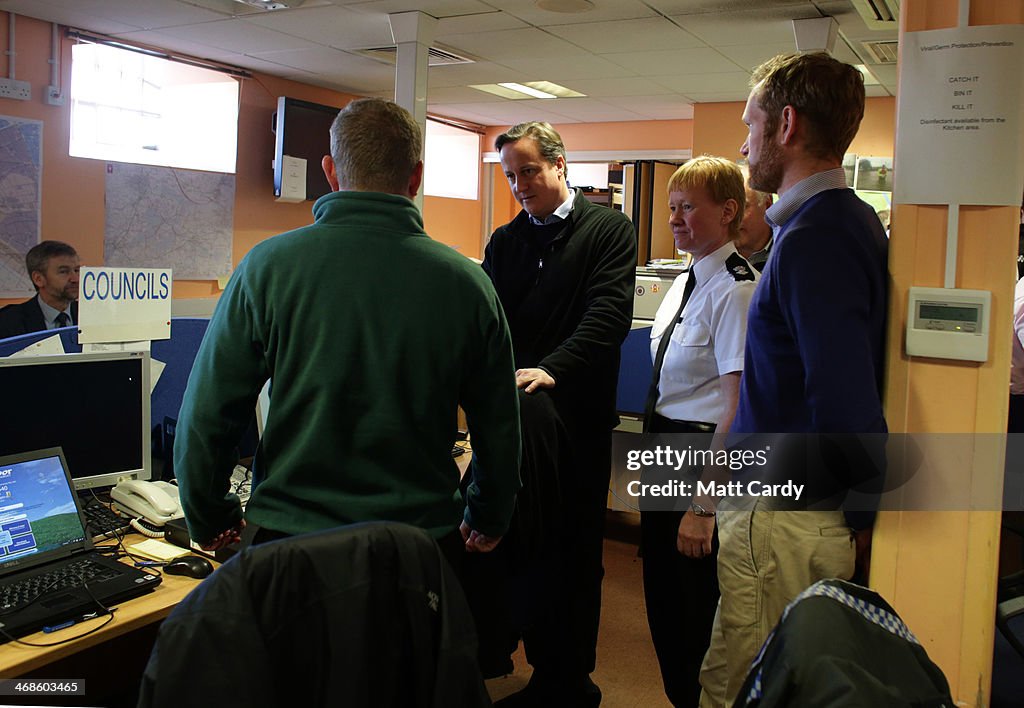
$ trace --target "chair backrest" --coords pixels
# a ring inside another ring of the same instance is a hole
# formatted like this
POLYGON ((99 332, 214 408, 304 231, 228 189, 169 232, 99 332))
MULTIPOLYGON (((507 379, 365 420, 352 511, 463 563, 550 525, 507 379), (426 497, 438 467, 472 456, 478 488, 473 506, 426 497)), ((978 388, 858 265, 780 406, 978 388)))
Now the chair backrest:
POLYGON ((920 708, 954 708, 945 677, 895 611, 882 597, 867 588, 837 579, 818 581, 789 604, 755 660, 733 706, 765 708, 784 706, 812 706, 819 708, 904 705, 920 708))
POLYGON ((249 548, 228 561, 184 599, 163 624, 143 678, 139 705, 156 707, 192 705, 282 706, 490 706, 476 660, 476 638, 472 620, 457 580, 434 540, 420 528, 376 521, 300 536, 249 548))

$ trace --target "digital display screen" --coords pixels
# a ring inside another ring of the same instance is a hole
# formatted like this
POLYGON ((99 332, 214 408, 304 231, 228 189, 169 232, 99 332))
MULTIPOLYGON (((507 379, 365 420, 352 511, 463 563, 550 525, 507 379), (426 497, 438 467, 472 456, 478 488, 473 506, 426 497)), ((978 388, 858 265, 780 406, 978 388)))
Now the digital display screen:
POLYGON ((928 303, 919 303, 919 317, 923 319, 940 320, 977 324, 980 308, 967 306, 962 306, 928 303))

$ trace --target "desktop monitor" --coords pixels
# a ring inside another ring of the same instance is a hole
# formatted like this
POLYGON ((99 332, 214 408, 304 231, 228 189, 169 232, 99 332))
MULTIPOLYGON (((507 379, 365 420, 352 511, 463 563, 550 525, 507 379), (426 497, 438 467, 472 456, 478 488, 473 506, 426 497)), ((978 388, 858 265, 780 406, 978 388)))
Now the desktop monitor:
POLYGON ((6 358, 0 359, 0 457, 46 448, 62 447, 76 489, 109 486, 128 479, 148 480, 151 476, 150 445, 150 356, 148 352, 109 352, 102 353, 6 358))

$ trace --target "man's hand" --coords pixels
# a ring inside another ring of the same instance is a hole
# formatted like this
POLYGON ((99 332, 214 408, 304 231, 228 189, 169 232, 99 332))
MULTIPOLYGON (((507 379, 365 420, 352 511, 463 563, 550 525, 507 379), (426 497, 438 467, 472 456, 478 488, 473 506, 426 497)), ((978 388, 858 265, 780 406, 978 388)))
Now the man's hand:
POLYGON ((460 531, 465 544, 465 548, 467 552, 489 552, 493 550, 501 540, 503 536, 488 536, 472 529, 464 520, 460 526, 460 531))
POLYGON ((541 388, 553 388, 555 385, 555 381, 552 376, 542 369, 536 368, 526 368, 515 371, 517 388, 525 388, 525 393, 530 394, 541 388))
POLYGON ((242 532, 247 524, 243 518, 236 526, 222 532, 212 541, 206 544, 201 544, 201 548, 206 551, 215 551, 226 547, 236 542, 240 541, 242 532))
POLYGON ((680 522, 677 534, 677 549, 681 554, 690 558, 700 559, 712 554, 712 539, 715 522, 715 517, 699 517, 691 510, 687 510, 680 522))

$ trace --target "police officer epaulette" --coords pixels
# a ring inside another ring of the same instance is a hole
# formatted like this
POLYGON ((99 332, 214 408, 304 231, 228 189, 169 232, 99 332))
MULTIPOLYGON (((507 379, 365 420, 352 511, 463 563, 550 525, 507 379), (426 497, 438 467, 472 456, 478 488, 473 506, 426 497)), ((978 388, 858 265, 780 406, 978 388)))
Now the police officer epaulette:
POLYGON ((755 277, 753 269, 745 259, 737 253, 733 253, 727 259, 725 263, 727 271, 732 275, 735 281, 754 281, 755 277))

